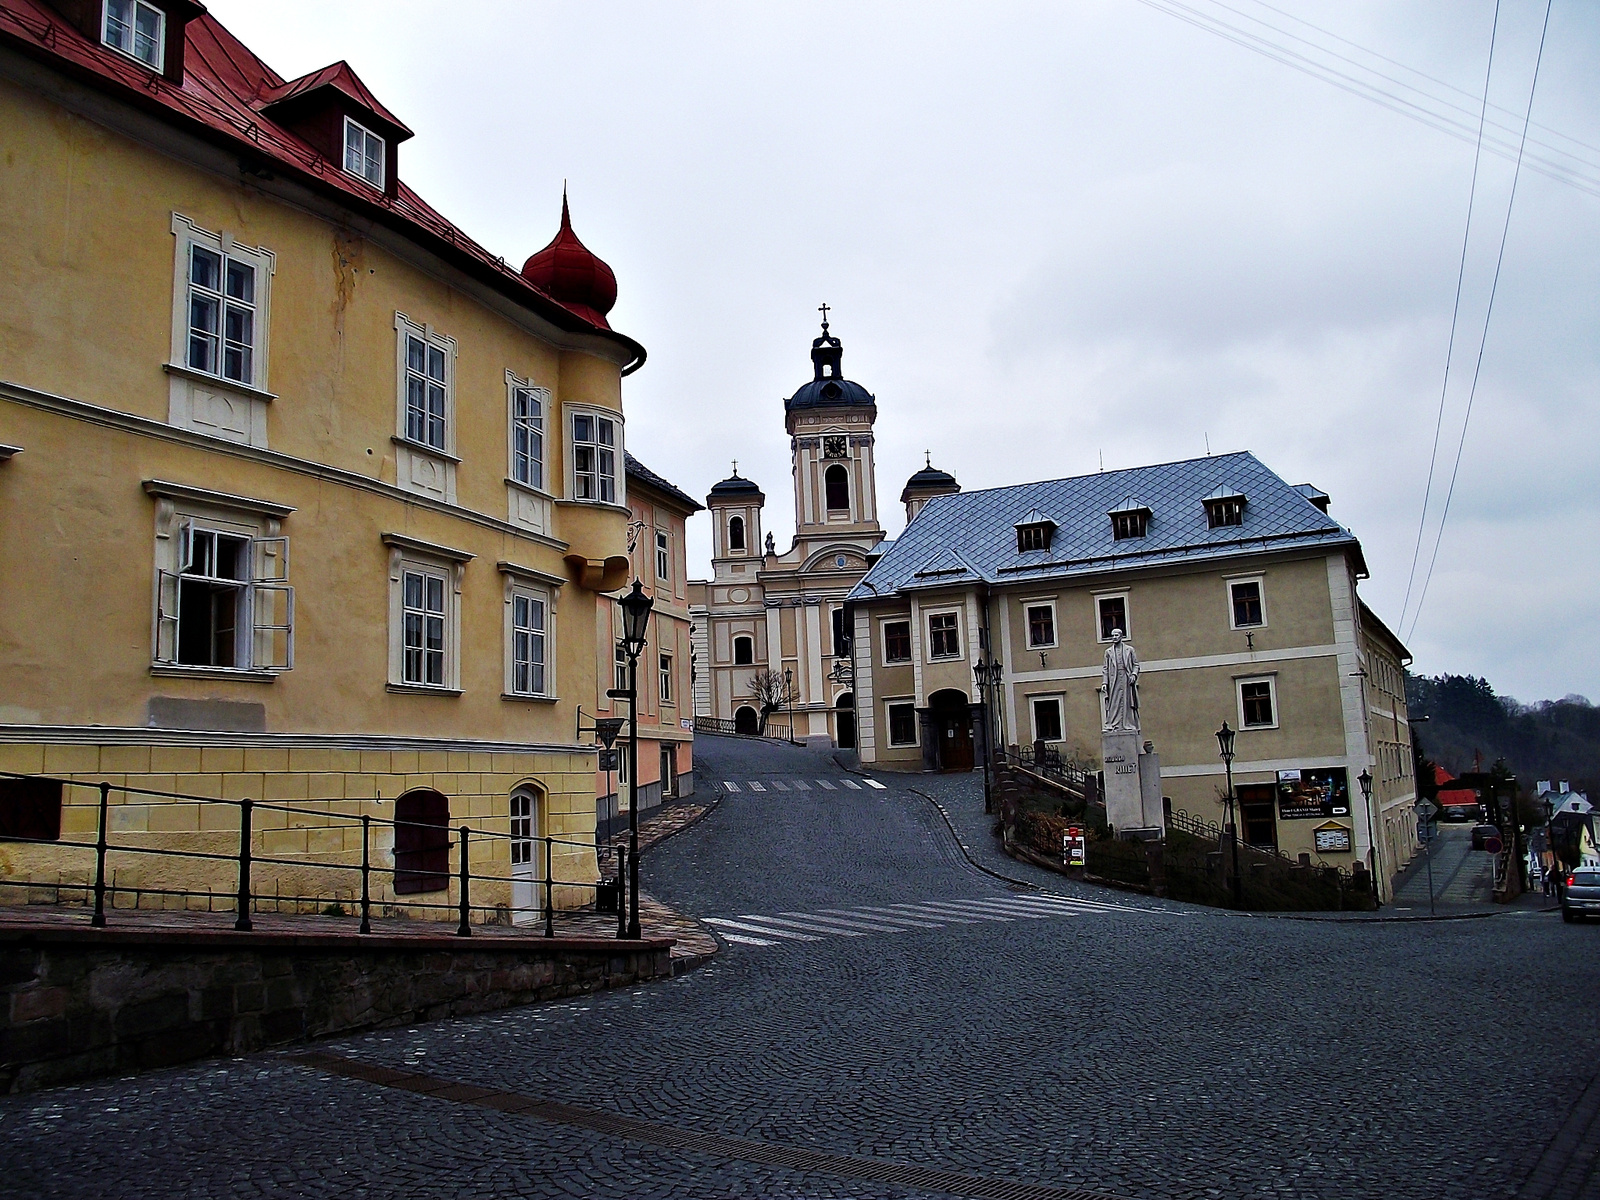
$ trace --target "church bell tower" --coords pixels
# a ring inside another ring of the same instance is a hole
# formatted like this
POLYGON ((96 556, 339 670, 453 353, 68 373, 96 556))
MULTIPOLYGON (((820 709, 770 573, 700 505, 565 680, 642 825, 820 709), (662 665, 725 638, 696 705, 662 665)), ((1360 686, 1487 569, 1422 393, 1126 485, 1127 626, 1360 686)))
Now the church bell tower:
POLYGON ((876 398, 862 386, 842 375, 842 342, 830 333, 825 304, 821 332, 811 345, 814 379, 803 385, 785 403, 787 431, 790 435, 798 541, 882 533, 878 522, 873 429, 877 414, 876 398))

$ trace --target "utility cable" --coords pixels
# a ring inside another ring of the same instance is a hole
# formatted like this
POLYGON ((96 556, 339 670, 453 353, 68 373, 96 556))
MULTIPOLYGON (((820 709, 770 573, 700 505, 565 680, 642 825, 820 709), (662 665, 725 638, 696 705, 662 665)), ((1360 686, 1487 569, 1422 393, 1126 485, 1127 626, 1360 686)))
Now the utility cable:
MULTIPOLYGON (((1412 621, 1411 632, 1414 636, 1439 551, 1462 456, 1476 392, 1505 249, 1521 165, 1520 153, 1517 168, 1514 172, 1502 231, 1502 235, 1473 377, 1449 486, 1427 573, 1412 621)), ((1531 84, 1524 125, 1525 134, 1535 95, 1553 0, 1548 0, 1531 84)))
MULTIPOLYGON (((1480 140, 1478 149, 1475 153, 1458 275, 1436 424, 1418 527, 1402 610, 1396 628, 1403 627, 1408 610, 1424 533, 1447 399, 1448 385, 1453 357, 1453 346, 1458 323, 1475 197, 1476 183, 1480 166, 1482 120, 1480 116, 1480 140)), ((1484 111, 1487 107, 1498 24, 1499 0, 1496 1, 1482 100, 1484 111)))

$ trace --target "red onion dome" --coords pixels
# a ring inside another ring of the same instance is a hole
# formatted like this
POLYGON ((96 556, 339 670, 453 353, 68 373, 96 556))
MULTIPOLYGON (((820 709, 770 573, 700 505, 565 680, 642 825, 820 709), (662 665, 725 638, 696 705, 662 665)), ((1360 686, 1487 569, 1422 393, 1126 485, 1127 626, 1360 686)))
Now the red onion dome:
POLYGON ((566 196, 564 192, 560 228, 556 236, 546 247, 529 258, 521 269, 523 277, 557 302, 600 327, 610 329, 606 316, 617 300, 617 281, 610 267, 586 248, 573 232, 566 196))

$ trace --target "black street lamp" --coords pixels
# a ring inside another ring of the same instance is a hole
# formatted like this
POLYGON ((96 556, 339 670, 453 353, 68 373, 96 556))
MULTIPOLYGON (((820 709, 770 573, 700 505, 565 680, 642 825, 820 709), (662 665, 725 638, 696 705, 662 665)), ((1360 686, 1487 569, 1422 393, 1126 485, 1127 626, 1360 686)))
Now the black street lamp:
POLYGON ((1233 868, 1233 895, 1236 908, 1243 908, 1242 883, 1238 853, 1238 832, 1234 818, 1235 796, 1231 768, 1235 755, 1235 741, 1236 733, 1225 721, 1216 734, 1219 743, 1220 753, 1226 767, 1227 783, 1226 805, 1227 809, 1226 831, 1231 841, 1233 868))
POLYGON ((1369 869, 1372 891, 1375 904, 1380 904, 1376 872, 1374 829, 1371 802, 1373 779, 1369 769, 1364 769, 1357 779, 1363 795, 1369 834, 1369 869))
POLYGON ((654 600, 644 593, 641 582, 636 577, 631 592, 618 601, 622 611, 623 637, 621 644, 628 661, 628 683, 626 694, 630 707, 628 752, 629 756, 629 916, 626 935, 632 939, 640 939, 641 933, 638 906, 639 880, 637 812, 638 806, 637 659, 645 648, 648 622, 654 600))
POLYGON ((994 725, 991 704, 998 705, 993 691, 998 687, 1003 668, 999 662, 991 658, 974 666, 974 675, 983 708, 985 727, 984 796, 984 812, 993 813, 992 778, 992 762, 994 751, 994 725))
MULTIPOLYGON (((612 755, 614 745, 625 723, 624 719, 612 717, 602 718, 596 717, 589 728, 582 727, 583 716, 580 705, 578 712, 577 732, 580 736, 586 732, 593 733, 604 748, 601 755, 606 777, 604 796, 611 796, 611 772, 613 768, 612 755)), ((624 937, 627 906, 623 889, 625 884, 623 877, 626 866, 622 853, 619 848, 617 882, 618 938, 624 937)), ((600 842, 599 829, 597 824, 596 835, 597 856, 600 842)))
POLYGON ((790 743, 794 744, 793 717, 793 669, 786 667, 784 671, 785 687, 784 694, 785 706, 787 710, 788 730, 788 739, 790 743))

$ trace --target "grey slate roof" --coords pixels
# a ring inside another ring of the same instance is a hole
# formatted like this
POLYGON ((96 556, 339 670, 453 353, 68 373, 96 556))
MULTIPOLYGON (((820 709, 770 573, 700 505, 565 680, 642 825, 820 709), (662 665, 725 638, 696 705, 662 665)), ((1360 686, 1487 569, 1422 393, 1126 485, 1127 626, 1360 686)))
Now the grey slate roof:
POLYGON ((700 503, 666 480, 640 463, 631 453, 625 450, 625 469, 628 477, 640 480, 646 484, 670 496, 685 505, 691 513, 701 511, 703 507, 700 503))
POLYGON ((935 497, 928 503, 851 593, 851 600, 864 600, 905 590, 981 582, 1000 584, 1292 548, 1349 546, 1360 554, 1358 539, 1246 451, 1232 454, 935 497), (1131 494, 1151 510, 1146 537, 1115 541, 1109 517, 1131 494), (1243 525, 1210 529, 1203 500, 1219 490, 1246 496, 1243 525), (1048 549, 1019 553, 1015 525, 1047 513, 1058 525, 1048 549))

